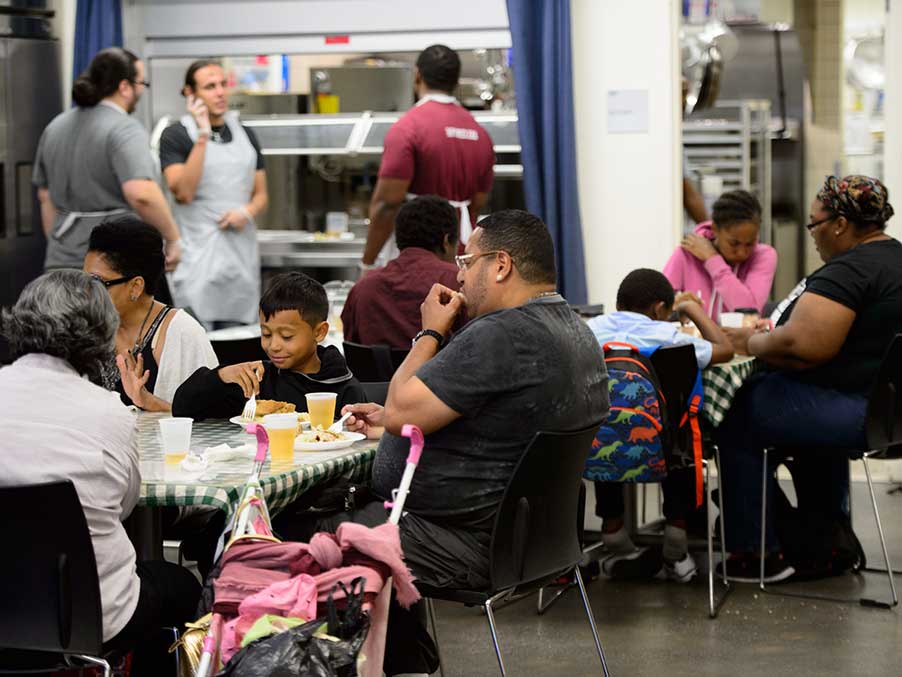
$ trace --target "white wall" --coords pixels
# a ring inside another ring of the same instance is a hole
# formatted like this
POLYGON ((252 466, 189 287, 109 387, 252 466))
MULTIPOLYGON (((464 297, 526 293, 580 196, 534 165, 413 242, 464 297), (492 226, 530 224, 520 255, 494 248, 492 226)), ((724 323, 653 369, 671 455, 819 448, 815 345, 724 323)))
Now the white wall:
POLYGON ((680 16, 678 0, 636 0, 626 3, 609 0, 572 0, 574 83, 579 193, 586 255, 589 299, 613 311, 618 285, 626 274, 639 266, 661 269, 677 243, 682 211, 680 141, 678 34, 680 16), (608 90, 647 89, 649 105, 648 131, 643 133, 609 134, 606 123, 608 90))
POLYGON ((884 172, 885 182, 890 192, 890 198, 896 209, 896 215, 889 223, 888 231, 897 238, 902 238, 902 70, 899 66, 902 62, 902 0, 891 0, 890 10, 886 18, 885 58, 886 70, 886 83, 884 109, 885 129, 884 162, 884 172))

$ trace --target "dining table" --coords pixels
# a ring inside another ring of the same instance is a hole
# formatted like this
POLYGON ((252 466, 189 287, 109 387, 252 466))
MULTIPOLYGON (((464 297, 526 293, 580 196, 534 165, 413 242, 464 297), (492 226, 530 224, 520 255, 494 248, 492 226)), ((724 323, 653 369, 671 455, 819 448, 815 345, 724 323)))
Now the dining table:
POLYGON ((702 379, 704 394, 703 414, 709 423, 715 428, 721 424, 731 406, 736 394, 745 381, 759 367, 759 362, 754 357, 738 355, 728 362, 712 365, 702 371, 702 379))
MULTIPOLYGON (((230 516, 252 471, 256 437, 247 433, 244 427, 224 420, 195 421, 192 427, 191 452, 203 452, 207 449, 224 445, 237 450, 230 459, 212 461, 201 471, 188 471, 179 463, 166 463, 159 431, 159 420, 170 415, 142 412, 137 415, 137 446, 142 480, 132 539, 146 557, 159 557, 162 552, 162 536, 158 509, 167 506, 210 506, 222 510, 230 516)), ((375 455, 376 440, 361 440, 346 448, 328 451, 295 451, 291 461, 273 461, 268 457, 263 466, 259 479, 269 511, 274 515, 305 493, 324 483, 342 478, 352 482, 362 482, 369 477, 375 455)))

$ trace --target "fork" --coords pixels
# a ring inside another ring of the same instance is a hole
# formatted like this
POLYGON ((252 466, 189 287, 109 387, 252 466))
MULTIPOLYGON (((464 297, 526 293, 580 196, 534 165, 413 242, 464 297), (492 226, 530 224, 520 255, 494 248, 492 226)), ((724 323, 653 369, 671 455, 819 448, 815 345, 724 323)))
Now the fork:
POLYGON ((251 396, 245 405, 241 417, 242 420, 253 420, 255 416, 256 412, 256 404, 255 393, 251 395, 251 396))

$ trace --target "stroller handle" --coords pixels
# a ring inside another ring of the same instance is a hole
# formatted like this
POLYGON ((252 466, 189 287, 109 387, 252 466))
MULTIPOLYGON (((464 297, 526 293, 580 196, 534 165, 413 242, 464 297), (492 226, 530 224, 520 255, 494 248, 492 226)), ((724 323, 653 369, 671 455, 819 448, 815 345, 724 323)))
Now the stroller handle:
POLYGON ((402 428, 402 436, 410 438, 410 448, 406 463, 408 464, 418 465, 424 446, 424 436, 421 430, 418 426, 411 424, 404 424, 402 428))

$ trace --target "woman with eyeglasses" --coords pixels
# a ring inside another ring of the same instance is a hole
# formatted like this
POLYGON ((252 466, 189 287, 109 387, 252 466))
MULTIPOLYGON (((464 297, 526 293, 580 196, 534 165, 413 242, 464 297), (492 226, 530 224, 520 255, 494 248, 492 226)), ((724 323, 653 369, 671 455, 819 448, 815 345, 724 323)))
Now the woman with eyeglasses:
POLYGON ((102 283, 109 293, 121 320, 116 335, 116 364, 110 364, 104 378, 107 386, 120 392, 125 403, 133 404, 147 411, 170 411, 172 398, 179 385, 201 366, 216 368, 218 361, 202 326, 185 312, 163 304, 153 297, 163 271, 164 262, 162 238, 156 229, 132 216, 125 216, 103 222, 91 232, 83 269, 102 283))
MULTIPOLYGON (((803 514, 823 516, 834 524, 848 524, 848 450, 862 450, 865 444, 864 420, 867 402, 884 354, 896 334, 902 333, 902 243, 883 232, 893 212, 885 185, 867 176, 829 177, 813 202, 807 228, 824 263, 799 286, 802 290, 786 309, 772 332, 757 332, 751 329, 727 329, 737 353, 755 356, 764 367, 742 386, 716 436, 721 450, 727 547, 734 555, 727 563, 727 573, 737 580, 758 580, 763 448, 792 449, 794 482, 803 514)), ((790 576, 799 563, 782 560, 773 511, 769 510, 765 523, 767 551, 766 578, 773 582, 790 576)), ((773 472, 768 473, 768 494, 772 498, 778 494, 773 472)))
POLYGON ((677 303, 688 298, 695 300, 704 307, 708 316, 718 322, 721 313, 743 309, 754 309, 761 312, 771 290, 777 263, 777 254, 774 248, 758 241, 761 222, 761 207, 756 197, 743 189, 723 193, 713 205, 712 220, 699 223, 694 232, 686 235, 662 271, 676 290, 682 290, 685 294, 677 297, 677 303))

